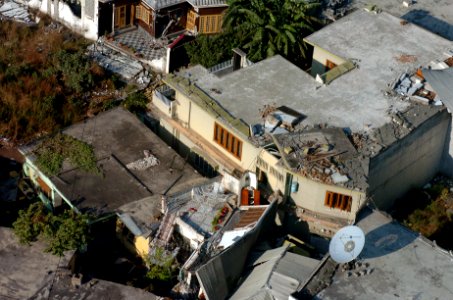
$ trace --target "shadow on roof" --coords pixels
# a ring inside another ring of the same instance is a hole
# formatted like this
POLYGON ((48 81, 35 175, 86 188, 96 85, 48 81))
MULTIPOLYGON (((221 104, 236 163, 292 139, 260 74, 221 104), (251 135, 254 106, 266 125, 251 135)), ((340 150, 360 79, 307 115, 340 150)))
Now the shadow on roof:
POLYGON ((439 35, 453 42, 453 25, 446 22, 431 15, 429 11, 421 9, 415 9, 410 11, 401 17, 403 19, 413 23, 419 26, 439 35))
POLYGON ((391 222, 378 227, 365 235, 365 246, 360 256, 363 259, 369 259, 384 256, 396 252, 410 244, 418 237, 418 234, 404 227, 396 222, 391 222))

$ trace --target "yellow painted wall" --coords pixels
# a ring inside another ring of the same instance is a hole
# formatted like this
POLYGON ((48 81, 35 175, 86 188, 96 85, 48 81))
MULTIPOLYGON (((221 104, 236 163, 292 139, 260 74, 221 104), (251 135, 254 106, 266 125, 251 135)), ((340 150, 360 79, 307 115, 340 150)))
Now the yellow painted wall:
POLYGON ((172 107, 167 106, 167 105, 160 100, 156 95, 153 95, 153 103, 159 110, 160 111, 169 117, 173 116, 172 115, 172 107))
POLYGON ((298 182, 299 186, 297 192, 291 193, 291 197, 297 206, 303 208, 334 217, 342 218, 350 220, 354 220, 357 212, 365 203, 366 195, 362 192, 351 190, 337 186, 320 183, 297 175, 293 175, 293 182, 298 182), (352 196, 352 203, 351 212, 344 211, 339 209, 331 208, 324 205, 326 191, 334 192, 352 196))
POLYGON ((181 93, 177 90, 176 89, 175 97, 176 101, 175 99, 174 111, 174 115, 181 123, 185 127, 190 127, 191 109, 192 103, 181 93))
POLYGON ((267 168, 263 166, 257 164, 257 165, 260 169, 266 173, 268 181, 270 187, 275 191, 279 190, 284 194, 285 189, 286 171, 275 165, 278 163, 279 159, 275 157, 271 154, 265 150, 262 150, 259 155, 259 158, 267 164, 267 168), (280 173, 283 177, 283 181, 281 181, 275 176, 271 173, 271 168, 273 168, 280 173))
POLYGON ((311 74, 314 78, 318 74, 320 75, 325 73, 326 72, 325 68, 326 60, 329 60, 337 65, 340 65, 346 62, 346 60, 327 51, 317 46, 314 46, 313 57, 311 72, 311 74))
POLYGON ((135 248, 137 252, 137 254, 143 257, 148 255, 149 253, 150 248, 149 247, 149 242, 150 244, 149 238, 146 238, 142 236, 136 236, 135 239, 135 248))
MULTIPOLYGON (((175 112, 175 116, 183 126, 189 128, 202 137, 209 143, 215 147, 227 157, 246 170, 255 170, 255 160, 260 150, 250 143, 247 138, 233 128, 232 128, 222 120, 216 118, 181 93, 176 90, 175 101, 173 107, 175 112), (242 141, 242 152, 241 159, 239 159, 219 145, 214 140, 214 125, 216 121, 219 124, 235 135, 235 137, 242 141)), ((163 126, 176 137, 189 147, 195 145, 191 142, 183 141, 182 134, 178 137, 173 128, 168 123, 163 126)), ((162 109, 158 106, 156 107, 160 109, 162 109)))

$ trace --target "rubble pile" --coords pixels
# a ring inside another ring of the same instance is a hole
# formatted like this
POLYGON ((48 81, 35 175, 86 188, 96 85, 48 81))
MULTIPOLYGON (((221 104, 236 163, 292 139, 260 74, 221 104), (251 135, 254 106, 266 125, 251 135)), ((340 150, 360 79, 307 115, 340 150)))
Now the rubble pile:
POLYGON ((156 166, 160 164, 160 161, 148 150, 144 150, 144 158, 137 160, 126 165, 127 168, 131 170, 145 170, 151 167, 156 166))
POLYGON ((1 4, 0 2, 0 21, 4 19, 10 19, 28 24, 33 24, 35 23, 31 20, 30 15, 27 9, 25 6, 13 1, 8 0, 1 4))
POLYGON ((333 184, 344 183, 350 180, 343 170, 343 164, 336 157, 343 153, 336 151, 334 145, 330 144, 320 143, 314 140, 308 141, 298 144, 293 139, 292 145, 285 146, 284 150, 287 155, 288 153, 288 160, 297 160, 297 167, 292 170, 299 172, 302 175, 315 180, 323 182, 327 184, 333 184))

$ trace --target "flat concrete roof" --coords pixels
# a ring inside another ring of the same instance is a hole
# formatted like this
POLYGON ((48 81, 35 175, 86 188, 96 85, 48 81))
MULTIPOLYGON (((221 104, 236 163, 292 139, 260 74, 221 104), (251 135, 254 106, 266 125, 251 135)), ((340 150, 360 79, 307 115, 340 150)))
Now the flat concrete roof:
MULTIPOLYGON (((139 200, 152 195, 183 190, 191 187, 193 182, 202 178, 188 163, 132 114, 120 107, 102 113, 92 118, 71 126, 62 132, 83 141, 93 146, 98 160, 98 166, 102 169, 103 175, 101 176, 75 169, 70 165, 65 163, 61 172, 56 176, 51 177, 52 181, 62 193, 72 201, 78 208, 95 210, 98 214, 110 212, 127 203, 139 200), (138 170, 127 168, 128 164, 144 158, 144 150, 148 150, 158 159, 159 164, 143 170, 138 170)), ((31 149, 26 152, 30 153, 31 149)))
POLYGON ((453 43, 412 24, 400 25, 400 19, 384 12, 376 14, 358 10, 307 37, 309 42, 317 45, 333 54, 352 61, 357 64, 357 68, 339 77, 328 85, 323 85, 315 81, 313 77, 280 56, 275 56, 248 67, 219 78, 213 75, 195 68, 192 75, 190 68, 182 74, 189 78, 234 116, 243 120, 250 125, 263 122, 260 111, 265 105, 274 104, 278 106, 285 105, 307 116, 300 124, 312 126, 326 123, 331 126, 340 127, 348 127, 355 131, 379 128, 390 121, 390 112, 403 111, 409 106, 409 102, 401 101, 399 97, 385 94, 391 90, 389 86, 405 72, 416 69, 443 55, 446 50, 453 47, 453 43), (397 58, 405 54, 414 56, 416 60, 412 62, 402 62, 397 58))
POLYGON ((98 279, 92 279, 76 288, 71 283, 71 277, 68 275, 62 275, 58 274, 53 283, 42 288, 39 292, 34 295, 31 299, 36 300, 59 299, 70 299, 97 300, 101 299, 116 300, 156 300, 161 298, 142 289, 98 279))
POLYGON ((429 299, 453 299, 453 291, 451 287, 453 280, 453 258, 448 252, 440 248, 425 238, 401 225, 378 211, 367 211, 357 225, 365 232, 365 247, 359 257, 360 267, 350 271, 343 271, 341 266, 334 272, 331 285, 327 287, 316 295, 316 299, 429 299))
POLYGON ((378 0, 374 1, 362 0, 352 0, 352 6, 361 8, 371 3, 376 4, 379 8, 416 24, 452 41, 453 39, 453 3, 449 0, 427 0, 419 1, 408 7, 402 5, 403 1, 387 0, 378 0))
POLYGON ((60 257, 44 252, 46 246, 42 243, 38 242, 34 243, 30 246, 20 244, 13 232, 11 228, 0 227, 0 299, 28 299, 43 287, 51 283, 59 267, 67 267, 70 258, 73 252, 68 252, 67 256, 60 257))

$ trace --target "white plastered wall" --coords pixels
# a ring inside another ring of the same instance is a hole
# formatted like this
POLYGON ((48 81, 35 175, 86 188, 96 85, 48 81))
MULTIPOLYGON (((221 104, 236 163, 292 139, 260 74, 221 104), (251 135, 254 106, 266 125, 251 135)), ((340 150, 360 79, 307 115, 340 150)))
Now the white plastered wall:
MULTIPOLYGON (((98 37, 98 17, 97 13, 98 9, 98 1, 94 1, 94 5, 95 15, 93 19, 85 15, 84 10, 85 4, 85 0, 81 0, 81 18, 79 18, 73 14, 70 8, 67 4, 60 0, 58 4, 58 21, 62 23, 72 30, 82 35, 87 39, 96 40, 98 37)), ((28 6, 37 9, 42 12, 49 15, 54 18, 56 14, 55 9, 55 0, 50 4, 51 10, 50 14, 48 11, 48 0, 31 0, 28 4, 28 6)))

